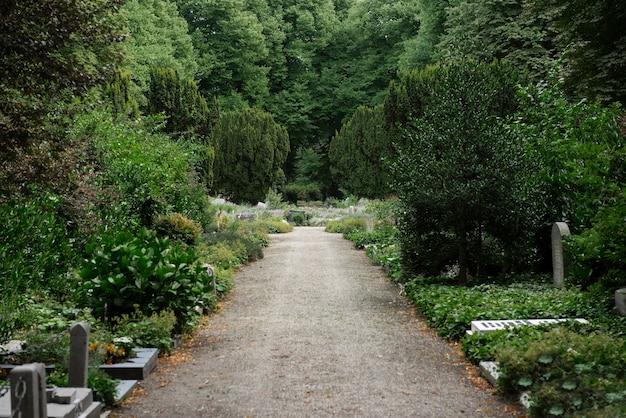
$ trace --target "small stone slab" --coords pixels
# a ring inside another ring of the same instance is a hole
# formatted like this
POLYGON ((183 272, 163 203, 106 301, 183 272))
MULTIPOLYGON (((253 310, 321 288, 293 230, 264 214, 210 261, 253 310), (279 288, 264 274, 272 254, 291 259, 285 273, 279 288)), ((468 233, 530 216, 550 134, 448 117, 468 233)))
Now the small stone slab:
POLYGON ((112 377, 117 379, 128 380, 143 380, 156 368, 158 355, 158 348, 137 348, 133 350, 137 356, 122 363, 100 365, 100 369, 104 371, 112 377))
POLYGON ((470 336, 475 332, 492 332, 498 330, 505 329, 506 327, 529 326, 535 325, 552 324, 573 320, 582 323, 588 323, 587 319, 577 318, 575 319, 534 319, 512 320, 491 320, 471 321, 471 329, 467 332, 470 336))
POLYGON ((53 397, 52 395, 51 403, 65 404, 68 405, 74 403, 76 399, 76 389, 72 388, 64 388, 60 387, 55 389, 53 397))
POLYGON ((127 398, 137 386, 138 382, 137 380, 122 380, 118 382, 116 390, 116 394, 115 399, 117 403, 127 398))
MULTIPOLYGON (((56 394, 59 390, 73 391, 75 397, 74 401, 68 404, 53 403, 47 403, 47 414, 48 418, 99 418, 101 413, 102 407, 99 402, 93 402, 93 397, 91 389, 81 388, 56 388, 56 394), (79 415, 77 411, 83 411, 79 415)), ((0 399, 0 418, 9 418, 11 414, 10 396, 8 394, 0 399)))

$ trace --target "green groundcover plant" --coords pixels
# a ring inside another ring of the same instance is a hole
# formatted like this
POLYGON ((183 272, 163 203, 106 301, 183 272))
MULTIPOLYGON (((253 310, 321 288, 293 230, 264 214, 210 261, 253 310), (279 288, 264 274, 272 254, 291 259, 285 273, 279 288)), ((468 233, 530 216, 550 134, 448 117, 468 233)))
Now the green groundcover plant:
POLYGON ((201 265, 192 249, 184 250, 179 246, 171 246, 168 237, 159 238, 154 231, 142 229, 137 236, 126 232, 102 236, 99 241, 87 247, 87 257, 80 272, 82 283, 81 301, 84 306, 92 307, 95 314, 105 320, 119 315, 131 313, 136 304, 146 316, 169 308, 176 316, 178 330, 185 329, 197 315, 195 306, 211 306, 214 302, 212 280, 201 265))

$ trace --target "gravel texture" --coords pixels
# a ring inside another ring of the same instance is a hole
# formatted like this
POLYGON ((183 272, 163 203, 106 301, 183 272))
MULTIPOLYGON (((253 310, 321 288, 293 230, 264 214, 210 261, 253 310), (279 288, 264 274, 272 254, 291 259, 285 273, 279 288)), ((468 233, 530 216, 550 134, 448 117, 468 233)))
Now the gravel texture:
POLYGON ((115 417, 321 417, 329 416, 398 417, 508 417, 521 415, 515 405, 493 394, 482 379, 476 376, 475 368, 464 361, 455 347, 442 340, 426 327, 395 286, 386 279, 380 269, 369 264, 364 253, 356 250, 338 234, 327 233, 321 228, 300 227, 290 234, 273 235, 264 259, 249 265, 235 275, 236 288, 227 299, 220 312, 213 316, 183 351, 187 357, 181 364, 160 370, 141 383, 140 394, 111 414, 115 417))

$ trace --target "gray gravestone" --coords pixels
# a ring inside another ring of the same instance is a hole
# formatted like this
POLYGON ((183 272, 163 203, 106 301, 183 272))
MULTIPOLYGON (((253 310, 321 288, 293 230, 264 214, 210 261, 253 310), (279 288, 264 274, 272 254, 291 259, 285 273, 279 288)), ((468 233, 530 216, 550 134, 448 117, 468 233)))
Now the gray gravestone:
POLYGON ((556 287, 564 287, 564 279, 566 274, 566 270, 563 246, 563 239, 571 233, 566 223, 562 222, 555 222, 552 228, 552 251, 553 273, 553 282, 556 287))
POLYGON ((73 325, 70 330, 70 354, 69 359, 68 382, 68 387, 83 388, 87 387, 88 369, 88 355, 89 333, 89 324, 81 322, 73 325))
POLYGON ((626 288, 622 288, 624 289, 619 289, 615 291, 615 302, 618 313, 622 316, 626 317, 626 288))
POLYGON ((40 363, 33 363, 16 367, 10 374, 11 388, 11 406, 12 416, 18 416, 32 418, 47 418, 47 404, 46 385, 45 378, 46 374, 44 365, 40 363))

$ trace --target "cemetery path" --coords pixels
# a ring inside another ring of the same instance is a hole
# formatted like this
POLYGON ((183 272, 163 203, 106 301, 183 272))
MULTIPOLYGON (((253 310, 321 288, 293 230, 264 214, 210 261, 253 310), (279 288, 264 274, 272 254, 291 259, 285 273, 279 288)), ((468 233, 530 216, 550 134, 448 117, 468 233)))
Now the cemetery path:
POLYGON ((290 234, 272 235, 272 243, 265 253, 265 258, 246 267, 235 275, 236 287, 221 308, 181 351, 184 361, 174 365, 171 359, 161 360, 158 370, 142 383, 138 395, 112 413, 112 417, 323 417, 327 416, 400 417, 508 417, 521 415, 514 405, 493 394, 471 365, 465 362, 456 348, 443 341, 427 328, 413 309, 378 268, 369 264, 364 253, 356 250, 338 234, 325 233, 323 228, 300 227, 290 234))

